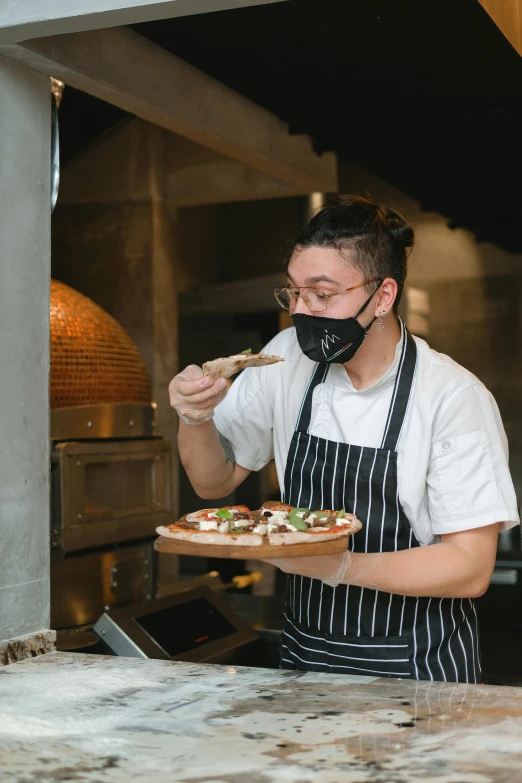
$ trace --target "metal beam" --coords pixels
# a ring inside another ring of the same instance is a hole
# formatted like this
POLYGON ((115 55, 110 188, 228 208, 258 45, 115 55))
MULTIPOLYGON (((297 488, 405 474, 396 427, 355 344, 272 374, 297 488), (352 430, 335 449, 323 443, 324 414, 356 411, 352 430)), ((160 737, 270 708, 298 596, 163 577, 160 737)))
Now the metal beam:
POLYGON ((284 1, 285 0, 73 0, 4 0, 0 4, 0 44, 16 43, 31 38, 85 31, 133 24, 149 21, 239 8, 284 1))
POLYGON ((336 159, 332 152, 319 157, 314 151, 309 137, 289 135, 287 125, 274 115, 126 27, 38 39, 0 48, 0 53, 6 54, 43 73, 54 76, 75 87, 96 96, 133 114, 264 173, 302 189, 332 191, 337 190, 336 159))

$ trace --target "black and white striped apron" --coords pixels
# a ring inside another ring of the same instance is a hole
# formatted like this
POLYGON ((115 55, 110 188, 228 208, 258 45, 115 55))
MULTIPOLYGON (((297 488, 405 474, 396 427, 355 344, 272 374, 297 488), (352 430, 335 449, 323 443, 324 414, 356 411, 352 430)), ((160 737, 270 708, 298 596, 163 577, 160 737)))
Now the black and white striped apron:
MULTIPOLYGON (((478 682, 480 677, 477 617, 472 599, 411 597, 341 584, 333 589, 319 580, 292 574, 288 578, 281 658, 281 668, 338 673, 372 675, 445 681, 478 682)), ((319 363, 306 390, 289 451, 285 474, 284 501, 296 507, 345 509, 356 514, 363 523, 363 529, 350 539, 353 552, 392 552, 420 546, 399 501, 397 474, 397 447, 413 384, 416 362, 416 344, 406 330, 381 448, 361 447, 319 438, 308 433, 314 389, 326 379, 330 364, 319 363)))

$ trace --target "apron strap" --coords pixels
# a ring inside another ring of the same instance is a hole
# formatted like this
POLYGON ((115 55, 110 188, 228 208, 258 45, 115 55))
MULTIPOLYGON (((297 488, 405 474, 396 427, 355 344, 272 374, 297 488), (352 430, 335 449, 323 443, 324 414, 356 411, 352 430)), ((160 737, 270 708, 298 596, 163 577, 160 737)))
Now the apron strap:
POLYGON ((401 321, 401 325, 405 335, 391 402, 382 442, 381 448, 391 451, 396 451, 397 445, 402 429, 411 393, 416 366, 417 352, 415 340, 401 321))
POLYGON ((298 415, 296 427, 296 431, 307 433, 310 425, 311 417, 313 393, 316 387, 325 380, 330 367, 330 363, 320 362, 317 366, 311 378, 302 401, 301 408, 298 415))

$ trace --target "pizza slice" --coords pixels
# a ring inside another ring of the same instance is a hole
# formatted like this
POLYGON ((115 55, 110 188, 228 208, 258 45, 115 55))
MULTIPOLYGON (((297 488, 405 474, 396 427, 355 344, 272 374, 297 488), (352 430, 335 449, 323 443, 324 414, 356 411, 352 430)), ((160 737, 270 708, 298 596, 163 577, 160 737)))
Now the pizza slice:
POLYGON ((161 526, 157 528, 158 534, 165 537, 179 539, 201 544, 222 545, 259 546, 263 543, 263 536, 256 529, 258 522, 253 512, 245 505, 237 505, 218 508, 205 509, 185 515, 177 522, 167 526, 161 526))
POLYGON ((283 357, 265 354, 256 354, 246 352, 222 358, 218 358, 204 363, 202 367, 203 374, 215 380, 219 378, 228 378, 242 370, 248 367, 255 367, 264 366, 284 361, 283 357))
POLYGON ((212 522, 214 527, 216 522, 235 521, 239 520, 246 521, 252 519, 252 513, 246 505, 237 505, 233 506, 226 506, 219 508, 204 509, 196 512, 192 512, 186 515, 187 522, 212 522))
POLYGON ((267 503, 261 508, 262 519, 267 521, 267 532, 269 543, 274 546, 287 545, 299 543, 316 543, 354 534, 362 528, 362 524, 355 515, 347 513, 343 510, 321 510, 315 511, 305 508, 296 508, 280 503, 267 503))

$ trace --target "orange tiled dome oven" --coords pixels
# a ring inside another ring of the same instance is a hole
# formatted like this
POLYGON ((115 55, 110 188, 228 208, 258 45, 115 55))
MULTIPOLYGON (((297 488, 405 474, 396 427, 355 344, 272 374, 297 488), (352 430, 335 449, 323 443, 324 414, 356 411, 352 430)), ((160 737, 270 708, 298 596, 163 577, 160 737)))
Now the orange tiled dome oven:
POLYGON ((151 384, 146 366, 135 344, 116 320, 90 299, 65 284, 52 280, 51 285, 50 320, 51 328, 51 360, 50 403, 52 414, 51 430, 53 439, 76 437, 134 437, 154 434, 155 420, 151 384))
POLYGON ((51 611, 53 628, 87 626, 96 621, 106 607, 124 606, 154 596, 154 555, 152 546, 156 526, 170 522, 170 443, 156 433, 156 419, 150 380, 145 363, 133 341, 116 320, 91 300, 63 283, 52 281, 50 309, 51 323, 51 376, 50 381, 52 460, 51 611))

